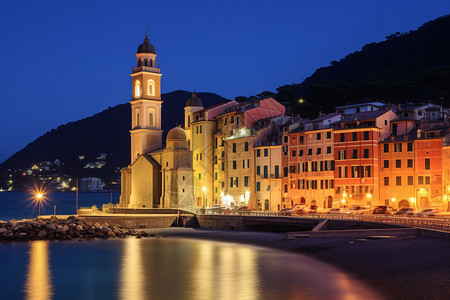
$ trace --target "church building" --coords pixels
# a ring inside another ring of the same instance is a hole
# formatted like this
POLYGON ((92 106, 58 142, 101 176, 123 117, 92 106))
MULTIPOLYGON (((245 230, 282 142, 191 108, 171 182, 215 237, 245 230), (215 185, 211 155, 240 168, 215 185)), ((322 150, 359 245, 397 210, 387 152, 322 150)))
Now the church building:
POLYGON ((131 105, 132 121, 130 133, 131 137, 131 160, 129 166, 121 170, 121 193, 119 206, 125 208, 186 208, 194 205, 193 177, 193 154, 189 148, 188 139, 184 129, 177 127, 170 130, 167 135, 166 148, 162 147, 161 109, 162 105, 160 84, 161 76, 160 69, 156 65, 156 55, 154 46, 150 44, 147 34, 143 42, 138 48, 136 56, 137 60, 136 68, 132 68, 132 90, 131 105))

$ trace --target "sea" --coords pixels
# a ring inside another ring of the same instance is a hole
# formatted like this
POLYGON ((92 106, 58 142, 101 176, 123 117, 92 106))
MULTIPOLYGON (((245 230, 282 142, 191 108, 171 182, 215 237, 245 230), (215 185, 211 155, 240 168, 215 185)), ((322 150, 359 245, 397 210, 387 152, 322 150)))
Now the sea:
MULTIPOLYGON (((209 300, 229 299, 233 300, 298 299, 381 299, 372 290, 343 271, 304 255, 244 244, 181 238, 156 237, 140 239, 130 237, 122 239, 75 241, 37 241, 0 243, 0 299, 158 299, 209 300)), ((5 192, 0 194, 0 219, 6 220, 37 217, 37 208, 30 204, 30 194, 5 192)), ((53 193, 46 195, 48 201, 41 209, 41 213, 52 214, 56 204, 56 214, 73 214, 75 210, 75 193, 53 193)), ((80 206, 91 206, 118 202, 118 193, 79 193, 80 206)))

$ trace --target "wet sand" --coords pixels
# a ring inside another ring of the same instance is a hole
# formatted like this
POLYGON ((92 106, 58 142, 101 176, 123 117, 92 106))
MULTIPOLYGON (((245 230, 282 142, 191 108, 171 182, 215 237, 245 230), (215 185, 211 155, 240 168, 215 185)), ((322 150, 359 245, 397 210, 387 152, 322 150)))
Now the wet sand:
POLYGON ((174 237, 193 238, 242 243, 272 248, 304 254, 339 268, 356 279, 360 280, 386 299, 450 299, 450 239, 425 237, 410 237, 371 239, 349 238, 302 238, 286 240, 284 233, 275 233, 240 231, 182 228, 164 228, 162 229, 146 229, 145 232, 163 237, 174 237))

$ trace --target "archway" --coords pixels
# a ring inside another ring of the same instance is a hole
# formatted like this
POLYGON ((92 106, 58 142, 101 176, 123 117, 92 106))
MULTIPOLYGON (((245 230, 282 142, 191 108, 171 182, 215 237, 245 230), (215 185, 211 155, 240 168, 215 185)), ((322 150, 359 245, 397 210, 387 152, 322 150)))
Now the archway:
POLYGON ((420 208, 425 209, 429 208, 429 201, 428 197, 421 197, 420 200, 420 208))
POLYGON ((267 198, 264 203, 264 210, 266 210, 266 211, 270 209, 269 205, 269 201, 267 198))
POLYGON ((332 196, 329 196, 326 198, 327 204, 326 206, 323 206, 327 208, 332 208, 333 201, 333 197, 332 196))
POLYGON ((399 209, 404 208, 409 208, 410 206, 410 205, 409 201, 408 201, 404 199, 402 200, 398 203, 398 207, 399 209))
POLYGON ((313 208, 313 207, 317 207, 316 200, 312 200, 311 203, 310 207, 313 208))
POLYGON ((305 204, 306 202, 305 198, 303 197, 301 197, 300 202, 300 204, 305 204))

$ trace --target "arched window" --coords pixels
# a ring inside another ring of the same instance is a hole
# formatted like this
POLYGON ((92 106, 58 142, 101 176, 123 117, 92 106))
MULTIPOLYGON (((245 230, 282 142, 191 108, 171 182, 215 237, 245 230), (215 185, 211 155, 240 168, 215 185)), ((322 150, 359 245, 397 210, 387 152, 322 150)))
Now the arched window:
POLYGON ((153 67, 153 60, 151 59, 149 59, 149 66, 152 67, 153 67))
POLYGON ((142 66, 141 65, 141 59, 139 59, 138 62, 138 67, 142 66))
POLYGON ((152 108, 149 112, 149 125, 152 126, 154 125, 154 115, 153 110, 152 108))
POLYGON ((189 128, 190 124, 190 115, 188 115, 188 120, 187 124, 188 123, 187 125, 189 128))
POLYGON ((153 96, 154 94, 154 81, 152 80, 148 80, 148 95, 153 96))
POLYGON ((140 82, 137 80, 135 83, 135 96, 138 97, 139 97, 141 93, 140 92, 140 82))
POLYGON ((140 120, 139 122, 140 116, 139 110, 137 107, 136 112, 136 125, 137 127, 140 126, 140 120))
POLYGON ((144 66, 147 66, 147 59, 144 59, 144 66))

